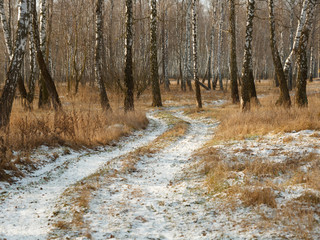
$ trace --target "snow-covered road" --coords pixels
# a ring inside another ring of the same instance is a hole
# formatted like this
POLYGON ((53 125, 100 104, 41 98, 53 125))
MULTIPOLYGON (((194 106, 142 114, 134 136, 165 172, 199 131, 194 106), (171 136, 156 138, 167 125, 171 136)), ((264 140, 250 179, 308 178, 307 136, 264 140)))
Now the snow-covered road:
POLYGON ((37 171, 31 176, 24 179, 18 182, 1 193, 3 199, 0 203, 0 239, 46 239, 47 235, 51 228, 50 217, 54 211, 55 205, 58 198, 68 187, 95 172, 101 167, 114 158, 124 155, 152 141, 167 129, 167 125, 162 121, 156 118, 151 113, 148 117, 150 121, 149 127, 143 131, 137 131, 131 136, 124 139, 115 147, 105 148, 103 152, 95 153, 90 152, 82 153, 74 153, 70 155, 60 157, 54 162, 37 171))
POLYGON ((106 239, 110 238, 121 239, 201 239, 208 233, 207 230, 211 221, 202 221, 207 217, 213 217, 211 212, 206 207, 205 201, 195 191, 191 191, 195 186, 195 179, 187 180, 185 171, 195 162, 190 161, 190 157, 195 151, 201 147, 212 137, 214 128, 217 125, 205 119, 201 120, 194 120, 186 117, 179 113, 175 113, 174 116, 190 123, 189 129, 185 135, 165 148, 150 156, 144 156, 141 161, 137 164, 135 172, 125 176, 121 175, 111 183, 107 183, 94 193, 89 212, 85 217, 86 222, 90 224, 91 235, 93 239, 106 239))

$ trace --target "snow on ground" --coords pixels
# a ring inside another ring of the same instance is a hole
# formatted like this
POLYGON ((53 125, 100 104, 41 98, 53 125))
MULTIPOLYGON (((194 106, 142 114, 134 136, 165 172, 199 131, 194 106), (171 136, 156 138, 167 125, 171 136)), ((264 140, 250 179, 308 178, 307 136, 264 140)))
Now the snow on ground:
POLYGON ((150 115, 149 118, 150 122, 149 126, 146 130, 135 132, 132 136, 125 138, 115 147, 106 147, 102 152, 89 152, 81 153, 73 152, 69 155, 61 157, 32 174, 32 176, 25 178, 11 186, 3 185, 4 190, 1 190, 0 215, 0 238, 15 239, 45 239, 50 227, 49 218, 54 210, 55 202, 60 194, 61 194, 71 185, 97 171, 103 165, 112 159, 128 153, 133 150, 148 143, 165 131, 167 127, 164 122, 159 120, 150 115))
MULTIPOLYGON (((190 123, 187 133, 157 152, 143 156, 133 172, 119 174, 111 180, 103 182, 96 191, 93 191, 89 209, 84 218, 93 239, 106 239, 110 238, 121 239, 299 239, 301 235, 296 235, 294 228, 298 228, 310 239, 320 239, 320 203, 308 207, 303 205, 302 213, 313 214, 305 216, 312 219, 312 228, 306 230, 303 222, 297 222, 300 216, 290 215, 286 223, 282 221, 287 215, 281 216, 281 208, 300 197, 307 191, 319 196, 319 191, 308 187, 304 184, 296 184, 286 183, 290 174, 279 174, 275 177, 259 176, 255 181, 271 180, 274 184, 284 185, 274 190, 278 208, 272 208, 263 204, 258 206, 243 206, 235 194, 232 199, 237 203, 234 208, 224 207, 224 199, 208 193, 204 186, 206 178, 198 172, 197 161, 193 161, 193 154, 211 139, 217 124, 208 118, 191 119, 183 115, 178 107, 167 108, 174 116, 190 123)), ((49 161, 46 166, 36 171, 30 176, 11 186, 0 185, 0 239, 46 239, 52 227, 52 223, 49 219, 55 211, 60 195, 72 185, 105 167, 107 162, 116 162, 118 157, 124 156, 132 151, 150 143, 167 129, 167 124, 150 114, 150 126, 144 131, 135 132, 133 136, 124 139, 115 147, 107 147, 99 152, 88 151, 80 153, 76 152, 60 157, 54 161, 49 161)), ((281 134, 271 134, 261 137, 256 136, 246 140, 225 142, 219 145, 214 145, 226 162, 235 160, 239 163, 254 161, 277 163, 284 163, 291 159, 299 159, 304 156, 320 153, 319 143, 320 131, 301 131, 281 134)), ((243 185, 248 180, 245 172, 239 171, 226 181, 230 186, 243 185)), ((299 165, 299 171, 307 173, 313 168, 312 158, 299 165)), ((74 239, 74 234, 62 239, 74 239)), ((59 149, 59 156, 65 150, 59 149)), ((42 152, 50 150, 43 147, 42 152)), ((224 104, 214 102, 213 105, 224 104)))
MULTIPOLYGON (((213 193, 212 201, 216 202, 217 210, 217 214, 214 220, 214 224, 220 227, 220 232, 215 235, 215 238, 230 239, 320 239, 320 181, 314 183, 314 175, 311 184, 307 184, 312 170, 319 169, 320 139, 320 131, 303 130, 303 131, 286 133, 272 134, 260 137, 256 136, 249 139, 238 141, 228 141, 214 146, 220 156, 221 161, 228 164, 243 164, 257 162, 257 167, 252 171, 259 171, 263 172, 263 169, 258 169, 260 163, 283 164, 286 166, 273 174, 257 174, 248 170, 230 170, 229 177, 231 178, 226 180, 228 187, 235 187, 239 194, 228 195, 228 191, 213 193), (241 193, 241 189, 249 189, 262 188, 270 189, 274 192, 276 207, 269 207, 263 204, 248 206, 244 206, 238 197, 241 193), (304 179, 296 181, 300 174, 304 179), (236 202, 233 206, 230 200, 236 202)), ((274 165, 276 170, 277 165, 274 165)))
POLYGON ((90 223, 92 239, 104 239, 108 238, 125 239, 201 239, 208 234, 207 230, 211 225, 212 218, 214 217, 214 212, 209 210, 205 207, 206 199, 196 191, 192 191, 195 181, 190 186, 187 179, 185 179, 183 170, 193 164, 189 159, 194 152, 201 147, 212 137, 215 124, 206 120, 201 121, 188 118, 176 112, 175 116, 191 123, 187 134, 155 155, 145 156, 142 159, 137 165, 134 173, 117 178, 111 183, 109 182, 104 185, 95 193, 91 202, 89 212, 85 217, 86 221, 90 223))

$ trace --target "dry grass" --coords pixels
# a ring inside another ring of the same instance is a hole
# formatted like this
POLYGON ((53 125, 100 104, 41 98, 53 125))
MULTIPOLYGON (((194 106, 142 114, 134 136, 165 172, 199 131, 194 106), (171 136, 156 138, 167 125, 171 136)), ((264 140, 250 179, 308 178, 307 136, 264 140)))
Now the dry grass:
MULTIPOLYGON (((244 113, 240 111, 238 106, 232 105, 226 106, 226 107, 216 111, 215 115, 221 122, 215 138, 216 140, 243 139, 253 136, 264 135, 271 132, 287 132, 304 130, 308 129, 313 130, 320 130, 320 98, 317 96, 309 96, 309 108, 299 108, 294 106, 289 109, 274 106, 274 102, 275 96, 269 96, 261 99, 262 106, 252 108, 252 111, 244 113)), ((290 139, 286 139, 286 140, 290 141, 290 139)))
POLYGON ((12 151, 19 151, 21 155, 27 155, 34 149, 41 145, 54 146, 62 145, 77 148, 85 147, 94 148, 98 146, 109 144, 123 136, 128 134, 133 130, 145 128, 148 123, 145 112, 138 107, 136 111, 127 113, 120 109, 117 95, 110 95, 110 100, 113 108, 113 112, 103 112, 100 107, 97 95, 97 91, 93 88, 88 87, 80 89, 78 95, 67 94, 64 87, 60 86, 59 91, 63 106, 64 112, 55 113, 53 110, 43 109, 36 109, 27 112, 18 100, 14 102, 13 110, 9 127, 0 131, 0 180, 10 180, 10 176, 5 173, 4 169, 18 172, 15 163, 31 165, 31 161, 13 159, 12 151))
POLYGON ((255 206, 259 205, 264 204, 272 208, 276 208, 277 206, 275 198, 275 194, 272 188, 264 188, 256 187, 252 189, 246 188, 241 192, 240 197, 241 201, 243 202, 245 206, 255 206))

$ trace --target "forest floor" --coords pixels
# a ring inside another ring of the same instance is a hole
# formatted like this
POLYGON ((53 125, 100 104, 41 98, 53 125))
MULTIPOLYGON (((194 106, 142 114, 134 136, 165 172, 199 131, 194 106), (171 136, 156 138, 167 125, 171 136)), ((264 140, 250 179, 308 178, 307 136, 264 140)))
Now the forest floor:
MULTIPOLYGON (((264 109, 259 108, 246 115, 231 115, 237 107, 232 106, 221 93, 213 97, 208 97, 212 93, 205 93, 204 110, 200 111, 194 108, 192 102, 177 94, 173 94, 165 99, 163 108, 148 110, 149 126, 144 130, 139 130, 111 145, 93 150, 87 149, 74 150, 69 147, 39 147, 30 155, 37 158, 41 167, 31 172, 25 172, 25 177, 13 183, 0 183, 0 239, 263 239, 320 239, 320 233, 320 130, 319 126, 320 108, 313 108, 311 113, 293 109, 288 111, 264 109), (268 112, 272 119, 267 120, 267 124, 263 123, 261 111, 268 112), (282 114, 287 122, 282 123, 276 116, 282 114), (250 121, 255 121, 260 127, 256 130, 250 121), (302 115, 300 119, 296 114, 302 115), (289 121, 291 128, 287 127, 289 121)), ((318 95, 309 102, 318 106, 318 95)))

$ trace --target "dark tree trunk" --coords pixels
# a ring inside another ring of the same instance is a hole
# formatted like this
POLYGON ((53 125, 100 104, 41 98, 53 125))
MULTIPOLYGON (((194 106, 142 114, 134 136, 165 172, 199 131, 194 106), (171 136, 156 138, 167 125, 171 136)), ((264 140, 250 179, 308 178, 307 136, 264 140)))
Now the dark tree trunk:
POLYGON ((253 0, 247 0, 247 18, 246 31, 245 50, 243 63, 242 76, 242 83, 241 92, 242 102, 242 106, 241 106, 243 111, 247 111, 250 110, 250 97, 254 93, 253 91, 252 82, 253 78, 252 63, 252 39, 253 27, 254 9, 255 1, 253 0))
POLYGON ((47 88, 54 108, 57 111, 62 109, 62 105, 57 91, 53 80, 50 74, 44 59, 43 54, 40 47, 40 42, 38 26, 37 21, 36 0, 31 0, 32 2, 31 10, 33 15, 33 27, 34 33, 35 45, 37 53, 37 58, 42 77, 47 88))
POLYGON ((134 86, 133 75, 132 56, 133 34, 132 30, 133 20, 133 5, 132 0, 126 0, 126 54, 125 59, 126 57, 125 68, 125 94, 124 107, 125 111, 133 111, 134 109, 134 86))
POLYGON ((161 94, 160 90, 159 77, 158 69, 157 48, 157 8, 156 4, 157 4, 156 0, 151 0, 151 11, 150 22, 151 40, 150 38, 151 44, 151 68, 152 88, 152 106, 154 107, 158 107, 162 106, 161 94))
POLYGON ((237 80, 238 76, 237 60, 236 49, 236 39, 235 18, 235 0, 229 0, 230 16, 229 15, 230 27, 230 55, 230 68, 231 88, 231 94, 232 102, 235 104, 240 102, 238 88, 237 80))
POLYGON ((309 2, 307 16, 306 23, 301 33, 301 38, 298 47, 297 57, 298 73, 297 83, 296 98, 296 104, 300 107, 306 107, 308 106, 308 102, 306 89, 308 76, 308 70, 307 49, 309 37, 313 24, 314 17, 314 13, 316 8, 317 0, 310 0, 309 2))
POLYGON ((17 32, 16 36, 15 48, 6 77, 6 81, 2 93, 0 100, 0 128, 5 127, 9 124, 12 107, 17 85, 20 76, 23 59, 25 51, 28 30, 29 16, 29 12, 27 8, 27 0, 20 0, 20 6, 18 24, 17 32))
POLYGON ((273 62, 275 69, 277 78, 279 82, 280 88, 280 94, 279 98, 276 103, 278 105, 286 107, 290 107, 291 103, 289 91, 287 86, 287 82, 283 68, 281 60, 278 49, 277 48, 275 34, 275 30, 274 9, 274 4, 273 0, 269 0, 269 10, 270 32, 270 45, 272 54, 273 62))
POLYGON ((193 31, 193 51, 194 69, 194 78, 195 82, 196 98, 198 108, 202 108, 202 101, 201 97, 200 84, 198 74, 198 59, 197 40, 197 4, 198 0, 193 0, 193 9, 192 7, 193 17, 192 29, 193 31))
MULTIPOLYGON (((95 75, 96 81, 98 85, 100 96, 100 102, 101 106, 104 111, 110 110, 110 106, 109 101, 106 90, 105 89, 105 84, 104 77, 102 69, 104 64, 102 59, 103 57, 103 50, 104 46, 103 35, 103 20, 102 16, 103 6, 103 0, 97 0, 96 3, 96 36, 95 57, 95 75)), ((77 85, 76 88, 77 90, 77 85)))

